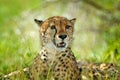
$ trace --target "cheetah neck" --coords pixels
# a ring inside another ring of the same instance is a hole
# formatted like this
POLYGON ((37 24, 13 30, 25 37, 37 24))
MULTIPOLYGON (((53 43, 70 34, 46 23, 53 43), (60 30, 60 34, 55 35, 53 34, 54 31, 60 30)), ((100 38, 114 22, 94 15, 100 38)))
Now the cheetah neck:
POLYGON ((60 62, 63 58, 64 56, 64 59, 68 59, 69 60, 71 56, 72 58, 76 63, 76 60, 74 54, 72 52, 70 47, 68 47, 63 51, 59 52, 55 52, 51 53, 48 51, 43 47, 39 54, 41 56, 39 56, 42 60, 43 62, 47 62, 46 63, 50 69, 51 70, 55 68, 55 67, 58 63, 59 60, 60 62))
POLYGON ((68 47, 63 51, 52 51, 54 52, 48 51, 49 50, 44 47, 42 47, 42 49, 39 54, 40 54, 42 60, 46 60, 53 61, 59 56, 60 56, 64 53, 68 54, 72 54, 67 52, 68 50, 70 53, 71 49, 72 48, 68 47))

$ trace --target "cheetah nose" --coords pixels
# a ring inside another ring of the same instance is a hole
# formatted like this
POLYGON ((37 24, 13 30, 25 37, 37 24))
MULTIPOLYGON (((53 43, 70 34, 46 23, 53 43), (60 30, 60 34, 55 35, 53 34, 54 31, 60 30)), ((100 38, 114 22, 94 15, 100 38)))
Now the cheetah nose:
POLYGON ((63 40, 68 36, 64 34, 60 35, 59 34, 59 38, 61 38, 63 40))

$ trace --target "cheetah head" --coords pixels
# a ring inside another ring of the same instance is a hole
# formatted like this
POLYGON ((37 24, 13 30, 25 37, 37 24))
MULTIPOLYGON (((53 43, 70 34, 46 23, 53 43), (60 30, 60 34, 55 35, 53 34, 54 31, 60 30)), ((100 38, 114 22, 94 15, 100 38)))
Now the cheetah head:
POLYGON ((44 21, 39 20, 35 19, 35 21, 38 25, 40 29, 39 28, 40 36, 40 37, 42 41, 41 44, 42 42, 42 46, 43 46, 47 49, 49 49, 49 51, 52 50, 60 51, 64 51, 68 46, 69 48, 71 44, 73 39, 74 25, 74 24, 76 20, 75 18, 70 20, 64 17, 56 16, 52 16, 54 17, 51 17, 47 19, 44 21))

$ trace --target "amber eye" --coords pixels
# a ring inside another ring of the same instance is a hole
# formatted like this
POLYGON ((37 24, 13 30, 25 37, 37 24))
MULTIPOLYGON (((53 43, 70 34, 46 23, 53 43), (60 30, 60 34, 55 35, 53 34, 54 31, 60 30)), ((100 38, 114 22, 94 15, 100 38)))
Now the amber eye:
POLYGON ((66 25, 66 29, 68 29, 72 26, 66 25))
POLYGON ((50 27, 52 28, 50 29, 56 29, 54 25, 50 27))

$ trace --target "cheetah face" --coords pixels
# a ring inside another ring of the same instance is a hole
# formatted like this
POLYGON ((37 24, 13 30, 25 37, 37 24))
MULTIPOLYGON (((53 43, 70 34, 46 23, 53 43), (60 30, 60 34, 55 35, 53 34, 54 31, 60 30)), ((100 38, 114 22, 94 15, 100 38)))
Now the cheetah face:
POLYGON ((73 39, 74 23, 76 19, 75 18, 70 20, 67 19, 67 18, 56 16, 52 17, 47 19, 48 20, 42 21, 35 19, 35 21, 40 27, 40 35, 42 40, 43 46, 44 46, 48 49, 52 50, 53 49, 58 51, 62 51, 64 50, 69 46, 70 46, 73 39))

